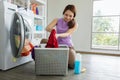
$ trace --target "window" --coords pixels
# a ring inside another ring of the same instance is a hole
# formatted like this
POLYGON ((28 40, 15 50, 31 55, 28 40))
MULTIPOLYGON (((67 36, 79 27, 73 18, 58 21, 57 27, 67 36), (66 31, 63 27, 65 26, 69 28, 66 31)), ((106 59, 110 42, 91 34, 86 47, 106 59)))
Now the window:
POLYGON ((97 49, 103 49, 118 50, 120 49, 119 46, 120 48, 120 3, 119 5, 120 1, 120 0, 94 0, 93 3, 93 15, 92 30, 92 39, 91 37, 92 41, 91 39, 92 43, 92 48, 97 49))

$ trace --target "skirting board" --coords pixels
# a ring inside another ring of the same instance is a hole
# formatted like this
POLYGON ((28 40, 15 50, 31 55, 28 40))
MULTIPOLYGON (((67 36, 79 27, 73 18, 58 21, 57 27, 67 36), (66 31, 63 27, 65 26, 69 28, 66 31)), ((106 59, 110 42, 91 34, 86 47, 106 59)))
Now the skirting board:
POLYGON ((116 54, 106 53, 100 52, 102 53, 98 52, 93 52, 81 51, 76 51, 76 53, 87 54, 92 54, 103 55, 116 56, 120 56, 120 54, 116 54))

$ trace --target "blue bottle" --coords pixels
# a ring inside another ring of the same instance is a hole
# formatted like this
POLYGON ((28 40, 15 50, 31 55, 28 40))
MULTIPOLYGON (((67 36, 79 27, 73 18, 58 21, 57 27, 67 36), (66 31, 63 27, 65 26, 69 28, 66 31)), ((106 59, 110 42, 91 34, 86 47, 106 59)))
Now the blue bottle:
POLYGON ((74 70, 74 74, 80 74, 81 72, 81 56, 78 52, 76 55, 75 66, 74 70))

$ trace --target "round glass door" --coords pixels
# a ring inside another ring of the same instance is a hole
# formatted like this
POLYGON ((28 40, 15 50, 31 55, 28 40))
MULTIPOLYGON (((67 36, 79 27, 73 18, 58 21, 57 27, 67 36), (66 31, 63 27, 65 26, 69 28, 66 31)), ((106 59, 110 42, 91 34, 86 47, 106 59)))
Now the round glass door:
POLYGON ((13 55, 16 57, 20 57, 21 56, 21 52, 24 45, 25 40, 24 36, 25 38, 25 33, 24 28, 25 30, 24 26, 24 22, 20 14, 16 12, 14 16, 13 24, 12 24, 10 32, 11 43, 12 47, 13 55))

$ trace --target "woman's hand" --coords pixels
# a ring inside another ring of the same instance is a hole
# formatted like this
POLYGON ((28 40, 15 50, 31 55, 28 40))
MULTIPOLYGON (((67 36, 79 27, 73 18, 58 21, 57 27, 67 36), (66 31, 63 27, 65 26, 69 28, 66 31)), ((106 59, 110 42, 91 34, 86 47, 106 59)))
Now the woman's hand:
POLYGON ((59 34, 56 34, 56 38, 60 37, 59 36, 59 34))

